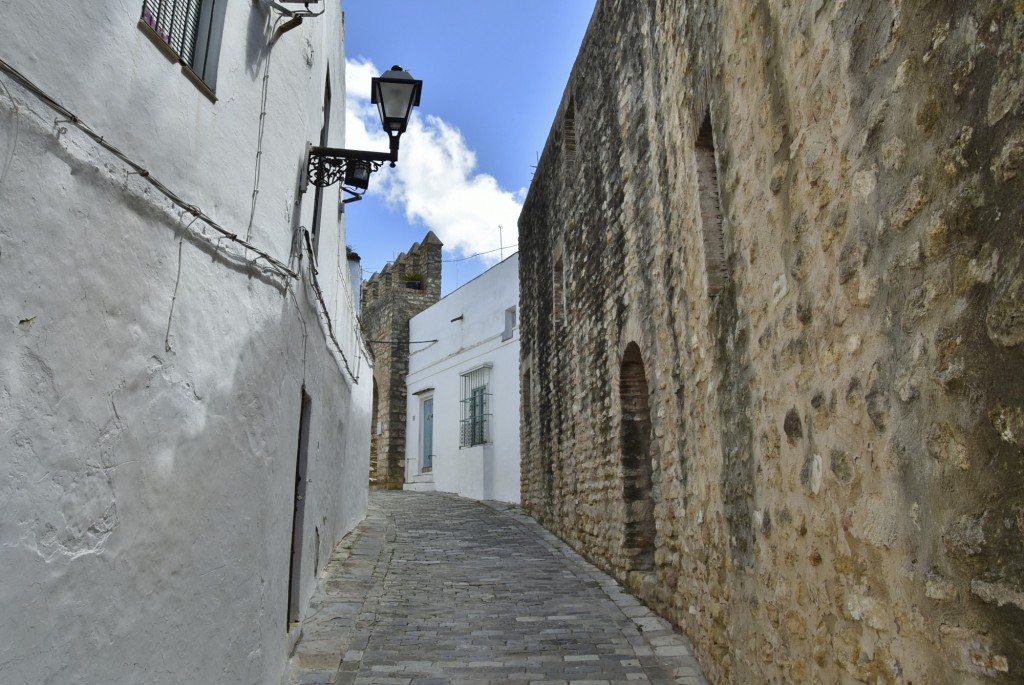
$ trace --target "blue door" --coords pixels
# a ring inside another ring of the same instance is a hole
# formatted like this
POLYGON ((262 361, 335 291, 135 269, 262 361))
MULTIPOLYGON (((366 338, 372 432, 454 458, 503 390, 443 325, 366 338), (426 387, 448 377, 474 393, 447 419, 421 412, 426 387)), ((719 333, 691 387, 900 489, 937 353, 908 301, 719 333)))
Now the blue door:
POLYGON ((423 409, 422 413, 423 419, 422 462, 422 471, 428 471, 432 470, 433 447, 433 398, 423 399, 423 409))

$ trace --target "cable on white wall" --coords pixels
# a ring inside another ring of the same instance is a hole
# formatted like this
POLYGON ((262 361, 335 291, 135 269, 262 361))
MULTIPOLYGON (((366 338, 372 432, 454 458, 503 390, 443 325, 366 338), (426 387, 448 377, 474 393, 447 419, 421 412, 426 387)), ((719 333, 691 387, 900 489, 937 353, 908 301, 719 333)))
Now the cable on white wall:
POLYGON ((4 84, 0 82, 0 87, 9 100, 13 109, 14 130, 9 153, 0 172, 0 185, 2 185, 13 162, 20 132, 20 110, 13 96, 4 84))
MULTIPOLYGON (((146 169, 108 142, 78 117, 4 60, 0 58, 0 70, 64 118, 55 123, 71 123, 96 143, 119 159, 173 203, 193 217, 190 227, 197 219, 221 235, 218 240, 226 239, 236 243, 257 256, 250 264, 259 268, 264 268, 291 279, 299 279, 298 274, 268 253, 221 226, 195 205, 188 203, 158 180, 146 169)), ((328 334, 341 358, 343 367, 354 383, 358 384, 362 358, 370 358, 355 315, 350 333, 358 344, 357 357, 357 371, 353 372, 348 360, 334 332, 334 327, 316 276, 317 272, 309 234, 304 228, 300 228, 310 259, 310 281, 325 320, 328 334)), ((354 302, 347 280, 344 278, 350 301, 354 302)), ((13 102, 13 98, 4 86, 4 91, 13 102)))
POLYGON ((259 118, 257 142, 257 148, 254 166, 254 185, 251 204, 251 210, 246 235, 246 240, 251 240, 260 183, 263 141, 267 114, 267 105, 269 78, 272 50, 277 40, 281 36, 276 32, 281 19, 280 15, 275 21, 271 29, 271 37, 266 47, 264 71, 262 82, 261 107, 259 118))
POLYGON ((201 210, 198 206, 188 203, 153 176, 150 171, 130 158, 92 129, 76 115, 54 99, 33 82, 4 60, 0 58, 0 71, 5 73, 21 86, 36 96, 46 105, 64 118, 55 123, 70 123, 103 148, 119 159, 174 204, 217 232, 225 239, 230 240, 258 256, 249 263, 262 269, 266 268, 288 278, 298 279, 297 273, 265 251, 255 246, 220 225, 201 210))
POLYGON ((359 380, 358 375, 353 372, 346 356, 335 334, 331 318, 321 289, 318 282, 315 255, 311 241, 309 231, 304 228, 300 228, 309 260, 310 283, 320 307, 320 312, 323 316, 326 323, 328 335, 340 355, 344 369, 348 374, 354 383, 358 384, 359 380))

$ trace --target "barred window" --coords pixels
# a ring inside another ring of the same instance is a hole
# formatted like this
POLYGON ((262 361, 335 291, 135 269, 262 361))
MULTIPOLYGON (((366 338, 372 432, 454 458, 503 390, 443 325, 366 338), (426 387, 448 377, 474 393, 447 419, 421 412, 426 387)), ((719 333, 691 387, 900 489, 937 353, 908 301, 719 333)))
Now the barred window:
POLYGON ((216 70, 219 54, 224 17, 225 0, 143 0, 141 21, 149 27, 177 56, 180 62, 195 74, 212 90, 216 84, 216 70))
POLYGON ((490 408, 490 366, 484 366, 461 376, 462 382, 460 440, 460 447, 469 447, 489 442, 490 408))

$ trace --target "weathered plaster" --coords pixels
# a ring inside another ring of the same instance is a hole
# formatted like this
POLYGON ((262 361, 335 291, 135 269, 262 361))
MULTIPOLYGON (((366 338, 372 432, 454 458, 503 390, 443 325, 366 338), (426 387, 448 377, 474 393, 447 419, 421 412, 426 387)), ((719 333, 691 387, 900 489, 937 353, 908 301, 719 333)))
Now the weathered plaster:
MULTIPOLYGON (((291 640, 285 623, 301 387, 313 397, 308 498, 300 590, 303 605, 313 591, 316 564, 363 516, 366 504, 370 371, 354 336, 343 340, 344 353, 363 377, 354 384, 327 346, 303 261, 289 260, 294 227, 310 224, 313 197, 295 195, 301 154, 320 129, 323 80, 330 60, 336 106, 344 101, 341 13, 336 7, 267 47, 272 18, 252 3, 229 3, 215 104, 200 93, 136 26, 141 3, 27 5, 3 1, 0 10, 6 36, 0 55, 181 196, 244 237, 250 216, 264 68, 271 61, 260 188, 251 241, 303 274, 298 282, 252 266, 251 257, 174 208, 130 169, 0 74, 0 344, 0 455, 0 679, 4 682, 251 682, 277 685, 291 640)), ((353 303, 333 274, 344 243, 344 226, 327 209, 318 265, 336 330, 354 331, 353 303)))

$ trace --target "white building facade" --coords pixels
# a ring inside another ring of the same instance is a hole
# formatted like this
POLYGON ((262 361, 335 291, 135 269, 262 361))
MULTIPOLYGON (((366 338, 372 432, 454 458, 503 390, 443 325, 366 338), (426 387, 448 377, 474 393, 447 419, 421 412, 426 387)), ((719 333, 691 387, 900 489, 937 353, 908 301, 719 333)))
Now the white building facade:
POLYGON ((0 683, 258 683, 279 684, 317 575, 335 544, 363 518, 366 509, 371 370, 355 318, 337 186, 319 191, 301 186, 307 143, 343 146, 344 20, 339 2, 312 2, 309 9, 323 14, 297 22, 252 0, 56 0, 44 3, 0 2, 0 356, 0 683))
POLYGON ((406 477, 405 489, 448 492, 479 500, 520 502, 519 443, 519 395, 518 254, 511 256, 411 319, 408 387, 406 477))

